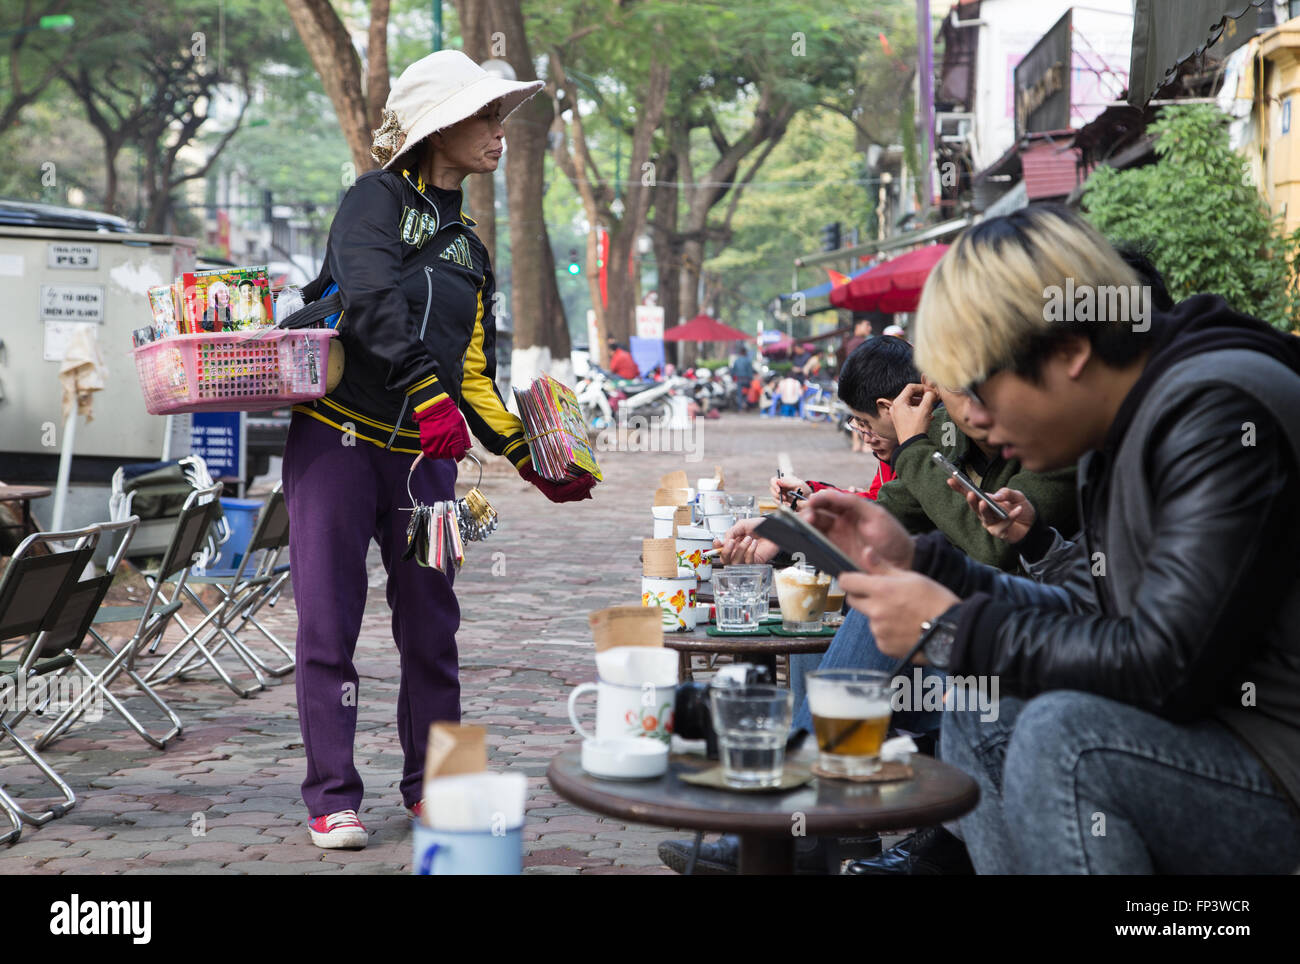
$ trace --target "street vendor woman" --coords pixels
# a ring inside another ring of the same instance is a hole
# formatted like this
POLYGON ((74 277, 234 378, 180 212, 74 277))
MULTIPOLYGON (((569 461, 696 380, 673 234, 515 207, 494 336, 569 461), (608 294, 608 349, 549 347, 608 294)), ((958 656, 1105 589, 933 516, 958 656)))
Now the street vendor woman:
POLYGON ((291 573, 298 614, 296 689, 307 767, 302 789, 313 843, 322 848, 364 848, 368 836, 358 817, 364 786, 352 760, 359 697, 353 657, 367 598, 367 549, 376 538, 387 574, 387 596, 401 665, 396 724, 405 762, 400 787, 404 805, 418 817, 429 724, 460 719, 456 634, 460 618, 450 572, 403 559, 411 493, 423 505, 453 499, 458 461, 470 450, 470 430, 491 453, 509 458, 521 476, 555 503, 591 498, 592 476, 560 484, 543 479, 533 468, 522 423, 505 406, 495 384, 494 277, 487 250, 462 212, 461 182, 470 174, 495 172, 504 148, 502 120, 543 85, 494 78, 458 50, 429 54, 406 69, 392 87, 371 152, 384 167, 361 175, 344 196, 331 228, 323 272, 305 292, 311 300, 336 283, 344 306, 339 326, 346 361, 340 383, 321 400, 295 406, 283 461, 284 486, 290 518, 291 573))

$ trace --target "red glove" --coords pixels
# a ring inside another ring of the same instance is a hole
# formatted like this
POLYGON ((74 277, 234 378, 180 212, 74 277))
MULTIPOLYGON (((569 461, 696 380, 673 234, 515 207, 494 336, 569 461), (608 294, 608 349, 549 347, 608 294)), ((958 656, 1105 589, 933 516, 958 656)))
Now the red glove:
POLYGON ((419 428, 421 448, 427 458, 460 460, 470 449, 471 441, 465 420, 454 402, 448 397, 413 415, 419 428))
POLYGON ((521 477, 539 489, 547 498, 556 503, 572 502, 592 498, 591 491, 597 480, 591 474, 584 474, 577 479, 561 483, 553 482, 542 477, 533 469, 531 460, 524 462, 518 471, 521 477))

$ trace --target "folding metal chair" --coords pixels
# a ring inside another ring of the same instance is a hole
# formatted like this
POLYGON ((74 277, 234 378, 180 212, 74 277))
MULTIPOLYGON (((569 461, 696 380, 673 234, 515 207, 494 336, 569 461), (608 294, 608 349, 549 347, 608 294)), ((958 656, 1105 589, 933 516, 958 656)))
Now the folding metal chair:
POLYGON ((156 649, 168 624, 174 619, 185 632, 184 637, 143 675, 144 684, 174 678, 193 655, 201 656, 227 686, 239 696, 246 698, 265 687, 266 681, 242 644, 236 638, 230 647, 254 676, 255 684, 247 689, 237 684, 206 643, 221 629, 213 626, 225 607, 212 609, 191 629, 177 613, 185 600, 195 598, 185 588, 209 529, 219 517, 221 509, 217 496, 222 486, 218 484, 209 489, 197 490, 188 497, 179 517, 173 539, 158 568, 144 574, 151 587, 150 604, 163 599, 164 623, 145 632, 143 624, 133 639, 125 665, 132 665, 136 654, 147 644, 156 649), (164 674, 163 669, 169 666, 177 671, 164 674), (162 591, 169 583, 171 587, 169 594, 162 591))
MULTIPOLYGON (((32 534, 19 545, 0 580, 0 641, 25 637, 25 641, 9 647, 9 659, 0 659, 0 685, 25 707, 29 680, 58 671, 71 664, 72 656, 63 652, 51 657, 42 655, 42 636, 57 624, 72 589, 90 561, 99 537, 97 526, 76 530, 32 534), (50 551, 39 556, 32 551, 40 544, 50 551)), ((11 728, 10 719, 21 711, 6 698, 0 702, 0 743, 7 736, 23 756, 58 790, 63 800, 38 813, 29 812, 0 785, 0 809, 12 823, 15 816, 20 820, 0 840, 16 840, 21 835, 21 822, 40 825, 67 812, 77 802, 69 785, 11 728)))
MULTIPOLYGON (((255 617, 264 605, 273 605, 289 575, 289 564, 279 564, 279 558, 288 545, 289 517, 281 483, 277 483, 260 512, 248 545, 234 570, 226 573, 193 569, 184 588, 184 594, 213 622, 203 640, 206 644, 216 635, 222 636, 211 651, 214 656, 228 644, 262 670, 275 677, 284 676, 294 669, 294 654, 255 617), (240 634, 250 624, 288 660, 278 667, 269 664, 250 648, 240 634), (193 589, 194 584, 214 586, 223 596, 214 609, 210 609, 193 589)), ((197 649, 178 662, 160 682, 181 675, 198 656, 197 649)), ((185 625, 178 615, 177 621, 185 625)))
MULTIPOLYGON (((138 521, 133 517, 122 522, 102 523, 97 526, 103 536, 119 532, 122 536, 102 575, 79 581, 71 590, 59 621, 44 634, 41 645, 46 654, 56 648, 72 657, 72 664, 59 671, 64 679, 74 671, 80 673, 83 683, 80 691, 34 742, 38 750, 48 746, 86 713, 96 700, 107 702, 135 732, 152 745, 160 749, 181 732, 181 719, 139 676, 128 662, 129 654, 124 650, 114 650, 93 628, 93 622, 135 618, 136 607, 103 607, 102 603, 127 552, 138 521), (142 693, 169 721, 171 728, 160 737, 154 737, 109 688, 109 684, 123 672, 142 693), (88 637, 110 658, 98 672, 81 658, 83 641, 88 637)), ((32 709, 38 715, 43 715, 49 709, 47 703, 32 709)), ((142 614, 136 622, 145 621, 142 614)))

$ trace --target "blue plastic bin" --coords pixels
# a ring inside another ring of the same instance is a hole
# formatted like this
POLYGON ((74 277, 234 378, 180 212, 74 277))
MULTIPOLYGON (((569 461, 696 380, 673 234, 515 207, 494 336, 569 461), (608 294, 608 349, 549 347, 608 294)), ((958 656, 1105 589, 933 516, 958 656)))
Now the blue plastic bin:
POLYGON ((221 498, 220 501, 226 518, 232 530, 230 538, 220 547, 220 551, 205 572, 210 575, 234 574, 252 538, 258 515, 264 504, 261 500, 251 499, 221 498))

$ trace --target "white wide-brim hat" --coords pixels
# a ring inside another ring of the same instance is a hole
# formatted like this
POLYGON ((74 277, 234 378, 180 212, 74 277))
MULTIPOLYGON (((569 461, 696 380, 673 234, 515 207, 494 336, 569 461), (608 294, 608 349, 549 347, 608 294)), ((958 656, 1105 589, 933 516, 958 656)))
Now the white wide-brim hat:
POLYGON ((427 55, 406 68, 391 88, 383 113, 381 127, 373 132, 372 156, 388 169, 427 136, 472 116, 493 101, 503 99, 502 120, 543 87, 543 81, 513 81, 494 76, 459 50, 442 50, 427 55))

